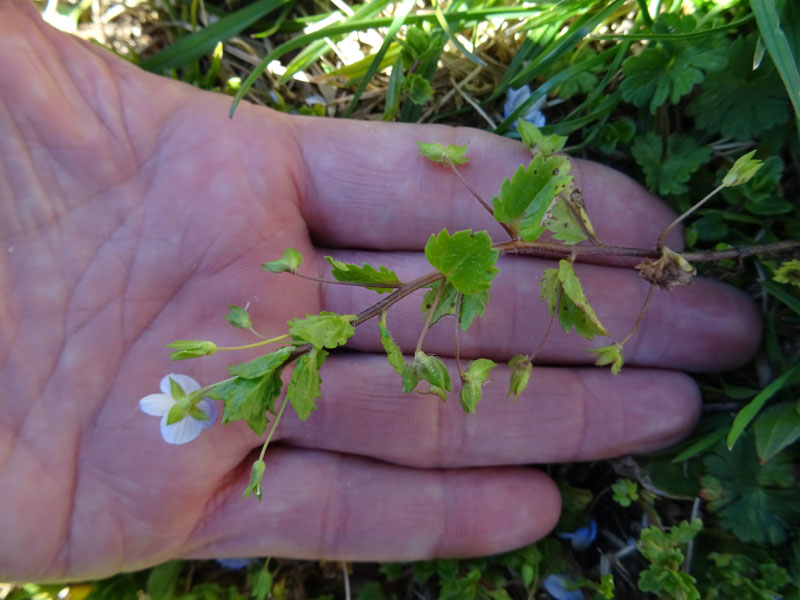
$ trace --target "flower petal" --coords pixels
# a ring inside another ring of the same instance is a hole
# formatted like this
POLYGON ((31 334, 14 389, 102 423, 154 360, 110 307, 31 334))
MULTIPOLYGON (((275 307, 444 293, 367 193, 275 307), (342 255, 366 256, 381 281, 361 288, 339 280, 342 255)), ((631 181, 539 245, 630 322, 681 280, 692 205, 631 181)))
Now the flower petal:
POLYGON ((139 409, 148 414, 154 416, 165 416, 176 402, 171 396, 164 394, 150 394, 139 400, 139 409))
POLYGON ((551 574, 546 577, 543 582, 543 586, 548 593, 556 600, 584 600, 582 592, 578 589, 567 590, 570 584, 574 584, 574 580, 566 576, 558 574, 551 574))
POLYGON ((513 89, 509 87, 507 90, 506 100, 504 104, 504 118, 508 118, 512 112, 532 94, 530 88, 527 84, 517 89, 513 89))
POLYGON ((201 400, 197 403, 197 407, 209 417, 209 419, 204 421, 198 421, 204 430, 215 424, 217 416, 217 409, 215 403, 211 400, 206 398, 201 400))
POLYGON ((160 383, 160 388, 161 392, 167 395, 171 395, 170 379, 176 382, 183 390, 186 395, 188 395, 195 391, 199 390, 201 387, 197 381, 187 375, 170 373, 163 378, 160 383))
POLYGON ((203 425, 204 422, 188 417, 170 425, 167 424, 167 416, 165 415, 161 418, 160 428, 162 437, 167 443, 174 444, 184 444, 196 439, 205 428, 203 425))

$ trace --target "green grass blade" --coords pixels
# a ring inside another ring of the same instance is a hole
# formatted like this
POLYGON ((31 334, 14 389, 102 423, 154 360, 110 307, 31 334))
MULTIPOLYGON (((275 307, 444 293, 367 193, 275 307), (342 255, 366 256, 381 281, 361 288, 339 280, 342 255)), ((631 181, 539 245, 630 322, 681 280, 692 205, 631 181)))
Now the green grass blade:
MULTIPOLYGON (((311 33, 298 36, 278 46, 256 65, 251 73, 242 83, 234 98, 230 111, 230 117, 234 114, 236 108, 246 93, 266 68, 269 63, 280 58, 293 50, 305 47, 312 42, 323 38, 365 29, 390 26, 394 17, 367 19, 336 24, 311 33)), ((523 7, 515 8, 494 8, 473 10, 454 13, 444 13, 447 21, 468 20, 482 20, 488 18, 523 18, 534 13, 534 9, 523 7)), ((432 12, 407 16, 406 24, 413 24, 435 21, 435 16, 432 12)))
POLYGON ((795 111, 796 116, 800 119, 800 73, 787 38, 780 25, 779 14, 774 0, 750 0, 751 7, 755 16, 764 43, 783 81, 795 111))
POLYGON ((290 0, 258 0, 252 4, 229 15, 202 30, 185 37, 141 63, 140 67, 152 72, 160 73, 167 69, 179 67, 186 63, 212 51, 219 41, 225 41, 236 35, 265 15, 271 12, 290 0))
POLYGON ((768 385, 752 400, 737 413, 727 438, 727 445, 730 450, 741 434, 768 400, 796 378, 800 373, 800 364, 799 362, 768 385))
MULTIPOLYGON (((623 6, 626 0, 614 0, 602 10, 596 13, 587 13, 583 15, 574 22, 566 33, 545 50, 539 58, 535 60, 523 70, 509 83, 510 87, 517 88, 530 82, 545 69, 560 59, 598 26, 604 22, 623 6)), ((498 90, 491 96, 495 98, 506 90, 498 90)))
POLYGON ((467 49, 457 38, 446 19, 438 1, 437 0, 433 0, 434 11, 437 20, 440 26, 450 41, 459 51, 471 61, 478 65, 485 66, 486 62, 467 49))
MULTIPOLYGON (((303 70, 306 66, 318 60, 321 56, 329 51, 330 47, 327 41, 323 39, 314 42, 304 49, 287 65, 286 70, 279 80, 279 84, 284 84, 290 79, 299 71, 303 70)), ((383 9, 389 0, 373 0, 357 7, 353 14, 342 21, 343 24, 370 19, 381 10, 383 9)))
POLYGON ((780 285, 771 281, 762 281, 759 282, 766 291, 775 298, 784 304, 799 316, 800 316, 800 300, 799 300, 793 296, 780 285))
POLYGON ((635 41, 640 40, 681 41, 700 39, 712 35, 738 29, 750 21, 755 17, 752 14, 724 25, 683 33, 661 33, 651 32, 636 34, 605 34, 597 35, 596 39, 606 40, 607 39, 635 41))
POLYGON ((386 34, 381 46, 375 55, 367 71, 361 79, 352 99, 348 106, 344 112, 343 117, 349 117, 355 107, 369 82, 381 66, 383 59, 390 47, 399 28, 405 23, 406 19, 415 5, 413 0, 409 0, 399 7, 396 15, 386 34))
POLYGON ((692 443, 670 461, 673 463, 678 463, 693 457, 701 453, 714 445, 726 435, 725 429, 722 428, 706 434, 692 443))

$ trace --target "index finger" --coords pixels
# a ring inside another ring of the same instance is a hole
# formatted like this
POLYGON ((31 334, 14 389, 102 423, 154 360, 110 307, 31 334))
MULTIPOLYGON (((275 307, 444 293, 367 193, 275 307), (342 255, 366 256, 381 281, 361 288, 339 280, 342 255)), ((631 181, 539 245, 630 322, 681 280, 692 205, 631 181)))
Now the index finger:
MULTIPOLYGON (((519 142, 470 128, 433 125, 398 124, 297 117, 290 121, 307 169, 304 180, 302 211, 314 242, 324 246, 386 250, 420 250, 431 234, 443 228, 487 230, 494 239, 505 240, 506 234, 445 164, 433 163, 418 154, 418 141, 461 145, 468 144, 469 162, 458 167, 464 177, 489 204, 505 178, 511 177, 520 164, 527 164, 531 159, 531 153, 519 142)), ((583 193, 589 215, 601 241, 615 245, 653 247, 659 234, 674 217, 673 212, 662 202, 625 175, 591 162, 572 159, 572 172, 583 193)), ((675 231, 668 241, 670 247, 680 247, 680 233, 675 231)))

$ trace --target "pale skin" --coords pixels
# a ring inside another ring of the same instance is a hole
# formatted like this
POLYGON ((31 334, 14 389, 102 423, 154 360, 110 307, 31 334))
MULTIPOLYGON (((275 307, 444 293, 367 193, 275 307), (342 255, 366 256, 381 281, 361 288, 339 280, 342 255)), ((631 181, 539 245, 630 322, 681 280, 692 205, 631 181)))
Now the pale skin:
MULTIPOLYGON (((428 271, 421 251, 429 233, 471 227, 503 241, 503 232, 447 169, 419 158, 415 141, 471 144, 463 174, 487 199, 529 154, 513 141, 468 129, 295 118, 246 104, 229 120, 230 99, 142 72, 105 51, 51 29, 21 0, 0 0, 0 390, 0 533, 0 580, 57 580, 101 577, 179 557, 277 556, 353 560, 402 560, 483 554, 512 549, 546 535, 558 518, 561 503, 554 483, 527 463, 591 460, 660 448, 685 436, 697 420, 700 399, 696 386, 682 371, 733 368, 749 358, 759 341, 759 317, 743 294, 715 282, 699 281, 690 287, 657 294, 639 332, 626 348, 627 365, 619 377, 593 365, 584 340, 557 330, 540 354, 532 385, 515 404, 504 400, 508 373, 496 368, 476 415, 466 417, 455 399, 444 405, 431 396, 403 396, 397 376, 382 356, 374 322, 353 337, 354 352, 333 353, 323 369, 323 396, 306 424, 287 414, 267 455, 263 502, 241 498, 261 441, 245 424, 216 425, 189 444, 171 447, 161 440, 156 419, 137 410, 138 399, 155 391, 166 372, 188 373, 205 385, 226 377, 225 364, 252 357, 246 352, 172 364, 163 345, 175 339, 201 338, 232 346, 255 340, 224 322, 227 305, 249 303, 254 324, 265 336, 284 334, 287 319, 324 310, 354 314, 378 298, 373 292, 264 273, 258 267, 292 245, 306 256, 301 272, 324 277, 324 256, 388 265, 406 280, 428 271)), ((548 261, 518 256, 503 258, 487 314, 461 339, 462 355, 502 360, 534 349, 548 324, 537 281, 548 261)), ((660 202, 624 176, 601 166, 576 161, 575 169, 599 237, 612 244, 651 247, 672 215, 660 202)), ((589 298, 615 340, 628 333, 648 286, 630 269, 597 264, 578 266, 589 298)), ((422 324, 416 295, 389 314, 389 327, 404 349, 412 351, 422 324)), ((445 322, 426 336, 426 350, 444 357, 454 374, 452 323, 445 322)))

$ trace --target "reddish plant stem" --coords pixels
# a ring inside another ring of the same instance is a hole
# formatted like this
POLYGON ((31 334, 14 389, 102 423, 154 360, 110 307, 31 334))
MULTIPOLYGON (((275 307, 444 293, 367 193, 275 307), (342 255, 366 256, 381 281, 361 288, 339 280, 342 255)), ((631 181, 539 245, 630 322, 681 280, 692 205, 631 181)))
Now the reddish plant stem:
POLYGON ((416 352, 421 352, 424 339, 425 336, 430 327, 433 316, 440 302, 445 285, 442 281, 430 309, 416 346, 416 352))
MULTIPOLYGON (((482 197, 472 185, 463 177, 454 163, 446 156, 444 156, 445 161, 465 187, 482 206, 494 217, 494 210, 482 197)), ((507 224, 498 222, 513 240, 518 238, 507 224)))
POLYGON ((455 356, 454 356, 458 373, 460 378, 463 382, 465 378, 460 359, 460 325, 461 305, 462 295, 460 292, 457 296, 457 307, 455 323, 455 356))
POLYGON ((529 360, 532 363, 534 359, 546 343, 552 332, 558 313, 563 292, 563 288, 559 290, 559 291, 554 311, 550 318, 547 328, 535 351, 530 355, 529 360))
POLYGON ((656 287, 651 285, 644 303, 638 314, 635 322, 632 328, 628 334, 620 343, 621 347, 631 339, 638 329, 649 306, 655 291, 656 287))

